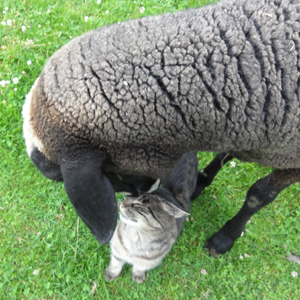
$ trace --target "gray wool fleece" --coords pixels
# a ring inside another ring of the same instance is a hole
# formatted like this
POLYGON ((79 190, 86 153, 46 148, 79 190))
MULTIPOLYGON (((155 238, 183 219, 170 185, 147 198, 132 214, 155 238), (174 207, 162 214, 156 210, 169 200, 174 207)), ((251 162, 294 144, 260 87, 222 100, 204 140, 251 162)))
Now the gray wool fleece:
POLYGON ((150 165, 161 164, 167 165, 187 151, 203 151, 228 152, 241 159, 279 168, 300 168, 300 116, 299 99, 300 85, 299 81, 300 63, 300 2, 292 0, 237 0, 225 1, 199 9, 192 9, 170 14, 142 18, 99 28, 76 38, 56 52, 48 61, 40 77, 36 92, 37 109, 34 120, 37 134, 47 149, 47 155, 59 158, 60 149, 79 138, 107 151, 113 163, 124 171, 142 173, 148 172, 150 165), (62 138, 53 139, 57 131, 62 138), (42 124, 43 129, 37 129, 42 124))

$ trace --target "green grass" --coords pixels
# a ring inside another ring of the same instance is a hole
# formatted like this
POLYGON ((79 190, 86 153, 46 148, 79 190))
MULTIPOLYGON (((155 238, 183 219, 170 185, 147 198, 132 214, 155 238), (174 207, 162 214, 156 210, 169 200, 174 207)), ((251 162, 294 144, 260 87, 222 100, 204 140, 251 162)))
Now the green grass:
MULTIPOLYGON (((86 227, 77 217, 67 197, 62 184, 49 181, 40 174, 27 157, 23 139, 21 111, 25 98, 47 59, 59 48, 73 37, 103 25, 148 15, 170 12, 190 7, 198 7, 211 1, 188 0, 184 1, 159 0, 139 1, 102 1, 99 5, 95 1, 32 1, 4 0, 0 6, 0 19, 5 25, 0 25, 1 46, 0 53, 0 81, 11 81, 2 88, 0 84, 0 179, 0 299, 281 299, 300 299, 300 279, 292 277, 291 272, 296 270, 300 275, 300 265, 285 260, 292 250, 300 256, 299 189, 297 184, 283 191, 274 202, 254 216, 246 227, 249 231, 237 241, 231 251, 217 260, 209 256, 204 248, 205 240, 219 229, 227 220, 235 215, 243 203, 247 190, 259 178, 269 173, 270 169, 253 164, 237 162, 236 168, 226 165, 211 186, 192 204, 191 217, 178 241, 161 266, 149 272, 146 282, 140 286, 131 280, 130 268, 126 267, 120 277, 112 283, 105 282, 101 274, 109 262, 109 248, 100 246, 86 227), (242 260, 240 256, 246 253, 251 256, 242 260), (201 269, 208 271, 205 275, 200 274, 201 269), (7 26, 8 19, 12 20, 12 26, 7 26), (12 83, 15 77, 20 81, 16 84, 12 83), (140 13, 141 7, 145 7, 144 13, 140 13), (34 276, 33 271, 38 269, 38 274, 34 276), (90 18, 85 22, 85 15, 90 18), (21 26, 26 26, 25 32, 21 26)), ((199 154, 200 165, 204 166, 213 158, 213 154, 199 154)))

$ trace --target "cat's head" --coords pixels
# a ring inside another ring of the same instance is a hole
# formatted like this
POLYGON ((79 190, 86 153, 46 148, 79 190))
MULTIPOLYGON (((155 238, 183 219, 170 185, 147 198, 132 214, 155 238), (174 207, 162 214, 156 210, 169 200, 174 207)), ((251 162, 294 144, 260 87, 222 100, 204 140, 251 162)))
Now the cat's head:
POLYGON ((189 214, 179 208, 174 204, 167 200, 168 198, 172 196, 169 191, 163 188, 159 188, 160 193, 150 194, 148 193, 142 194, 138 197, 128 197, 121 203, 120 208, 120 217, 123 222, 127 224, 141 228, 145 227, 146 228, 161 229, 166 228, 171 225, 175 223, 177 218, 187 217, 189 214))
POLYGON ((198 165, 197 154, 196 152, 193 153, 187 153, 183 154, 180 160, 168 176, 164 181, 161 187, 158 179, 147 193, 143 193, 138 197, 128 197, 121 203, 120 210, 120 216, 122 221, 133 226, 151 228, 167 228, 176 222, 176 219, 185 217, 189 215, 189 214, 183 210, 189 210, 191 196, 195 188, 198 173, 197 169, 198 165))

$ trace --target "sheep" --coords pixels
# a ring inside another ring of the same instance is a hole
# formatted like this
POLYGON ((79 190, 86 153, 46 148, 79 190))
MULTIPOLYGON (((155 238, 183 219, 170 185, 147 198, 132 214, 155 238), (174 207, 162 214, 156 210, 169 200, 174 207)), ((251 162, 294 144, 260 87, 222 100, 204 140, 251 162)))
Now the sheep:
POLYGON ((276 168, 272 173, 251 185, 242 209, 208 240, 207 246, 211 255, 216 257, 231 249, 235 240, 240 236, 245 224, 254 213, 273 201, 280 192, 291 184, 300 180, 300 109, 299 105, 300 33, 300 3, 296 0, 226 0, 205 7, 128 21, 99 28, 74 39, 53 54, 46 64, 26 98, 23 110, 24 125, 23 129, 28 155, 43 175, 52 180, 63 181, 66 192, 77 213, 101 244, 106 244, 112 236, 117 220, 117 210, 115 191, 134 196, 157 187, 158 178, 162 184, 182 155, 187 152, 206 151, 219 153, 208 167, 198 174, 198 181, 193 197, 197 197, 203 188, 209 184, 223 163, 234 157, 243 161, 255 162, 276 168))

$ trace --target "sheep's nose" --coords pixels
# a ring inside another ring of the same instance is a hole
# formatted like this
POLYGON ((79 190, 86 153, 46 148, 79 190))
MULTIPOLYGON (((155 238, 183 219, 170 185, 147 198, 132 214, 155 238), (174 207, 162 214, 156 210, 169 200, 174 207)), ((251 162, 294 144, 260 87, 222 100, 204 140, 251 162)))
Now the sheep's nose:
POLYGON ((123 201, 122 203, 121 201, 120 208, 124 208, 125 206, 124 207, 123 201))

